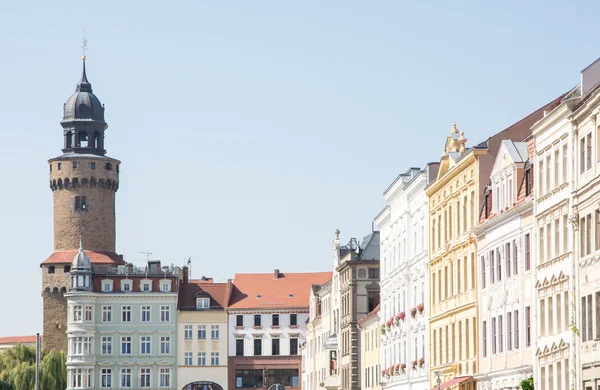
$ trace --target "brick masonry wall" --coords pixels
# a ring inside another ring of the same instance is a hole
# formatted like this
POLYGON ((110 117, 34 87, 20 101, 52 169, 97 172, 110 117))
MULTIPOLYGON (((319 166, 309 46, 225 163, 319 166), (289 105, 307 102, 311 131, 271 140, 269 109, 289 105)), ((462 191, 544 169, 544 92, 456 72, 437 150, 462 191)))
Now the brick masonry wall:
POLYGON ((70 277, 68 272, 64 273, 64 265, 54 265, 55 269, 55 274, 48 274, 48 266, 44 265, 42 269, 43 324, 44 345, 49 349, 58 349, 67 352, 67 339, 66 335, 67 315, 67 301, 64 295, 68 289, 70 284, 70 277))
POLYGON ((53 191, 54 199, 54 251, 77 249, 81 238, 85 249, 91 250, 115 252, 115 193, 118 188, 119 175, 117 169, 120 161, 106 158, 95 158, 70 159, 57 159, 51 161, 50 185, 53 191), (75 210, 75 196, 86 196, 87 210, 83 211, 75 210), (111 171, 104 168, 108 162, 112 165, 111 171), (78 161, 78 167, 73 169, 73 161, 78 161), (96 169, 89 168, 92 162, 96 163, 96 169), (60 162, 61 170, 57 169, 60 162))

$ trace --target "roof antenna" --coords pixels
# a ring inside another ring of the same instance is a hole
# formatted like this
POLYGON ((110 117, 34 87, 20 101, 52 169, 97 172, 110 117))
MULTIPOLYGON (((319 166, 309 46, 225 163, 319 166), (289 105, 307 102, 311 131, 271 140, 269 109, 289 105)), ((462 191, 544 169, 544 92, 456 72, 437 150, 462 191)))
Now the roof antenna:
POLYGON ((148 263, 150 255, 154 254, 151 252, 138 252, 138 253, 146 255, 146 260, 148 263))
POLYGON ((188 271, 188 280, 191 280, 191 261, 192 257, 189 257, 187 261, 188 271))

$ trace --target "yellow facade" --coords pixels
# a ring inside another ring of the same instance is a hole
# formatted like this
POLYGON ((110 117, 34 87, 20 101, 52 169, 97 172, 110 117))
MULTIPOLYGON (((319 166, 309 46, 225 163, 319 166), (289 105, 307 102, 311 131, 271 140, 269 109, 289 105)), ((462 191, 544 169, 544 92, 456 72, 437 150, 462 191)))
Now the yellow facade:
POLYGON ((379 308, 372 312, 359 323, 361 343, 360 351, 361 357, 360 362, 361 384, 361 389, 380 390, 381 375, 380 352, 380 343, 379 308))
MULTIPOLYGON (((457 377, 473 375, 477 373, 477 337, 478 322, 476 241, 471 231, 478 221, 479 189, 479 157, 488 152, 483 149, 464 149, 465 138, 453 127, 452 135, 448 138, 441 159, 437 179, 426 190, 429 207, 429 243, 430 317, 429 321, 431 385, 436 385, 438 372, 443 383, 457 377)), ((472 386, 467 382, 463 385, 464 389, 472 386)))

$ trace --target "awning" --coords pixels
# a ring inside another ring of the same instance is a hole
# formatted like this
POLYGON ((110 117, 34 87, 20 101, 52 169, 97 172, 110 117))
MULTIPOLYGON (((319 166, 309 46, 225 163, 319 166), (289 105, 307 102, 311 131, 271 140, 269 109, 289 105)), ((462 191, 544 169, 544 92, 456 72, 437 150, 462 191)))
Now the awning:
MULTIPOLYGON (((464 376, 460 377, 457 377, 453 379, 440 385, 439 390, 450 389, 448 390, 452 389, 452 386, 456 385, 473 378, 472 376, 464 376)), ((437 385, 431 388, 431 390, 438 390, 438 386, 437 385)))

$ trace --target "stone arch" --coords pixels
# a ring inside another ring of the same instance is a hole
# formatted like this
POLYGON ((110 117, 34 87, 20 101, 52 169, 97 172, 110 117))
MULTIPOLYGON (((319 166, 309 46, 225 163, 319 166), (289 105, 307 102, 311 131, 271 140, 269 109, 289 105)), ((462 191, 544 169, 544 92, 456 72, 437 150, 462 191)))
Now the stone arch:
POLYGON ((190 383, 183 387, 182 390, 223 390, 222 386, 214 382, 206 381, 197 381, 190 383))
POLYGON ((100 133, 96 131, 93 136, 93 142, 92 146, 97 149, 100 148, 100 137, 101 137, 100 133))
POLYGON ((81 186, 85 188, 87 188, 89 183, 89 180, 87 178, 83 178, 81 181, 81 186))
POLYGON ((90 188, 95 188, 97 184, 96 179, 95 177, 91 177, 90 182, 90 188))
POLYGON ((98 183, 98 187, 101 188, 105 188, 104 185, 105 187, 105 183, 104 179, 99 179, 98 183))
POLYGON ((75 177, 75 178, 72 179, 72 188, 78 188, 79 186, 79 179, 75 177))
POLYGON ((78 147, 88 147, 89 143, 87 131, 81 130, 78 134, 78 147))
POLYGON ((70 181, 69 178, 65 178, 64 183, 64 187, 65 189, 69 189, 70 185, 70 181))
POLYGON ((50 293, 50 291, 51 291, 49 287, 46 287, 44 291, 46 293, 50 293))
POLYGON ((49 183, 50 188, 53 190, 54 190, 54 188, 52 180, 50 180, 49 183))
POLYGON ((63 182, 61 178, 59 178, 57 182, 57 187, 58 189, 62 189, 63 187, 63 182))
POLYGON ((62 287, 60 291, 61 294, 65 294, 67 291, 65 287, 62 287))
POLYGON ((54 287, 52 291, 54 294, 58 294, 58 288, 56 287, 54 287))
POLYGON ((55 189, 57 188, 57 182, 55 178, 52 182, 52 188, 55 189))
POLYGON ((70 131, 68 131, 65 136, 66 138, 66 148, 72 148, 73 146, 73 133, 70 131))

